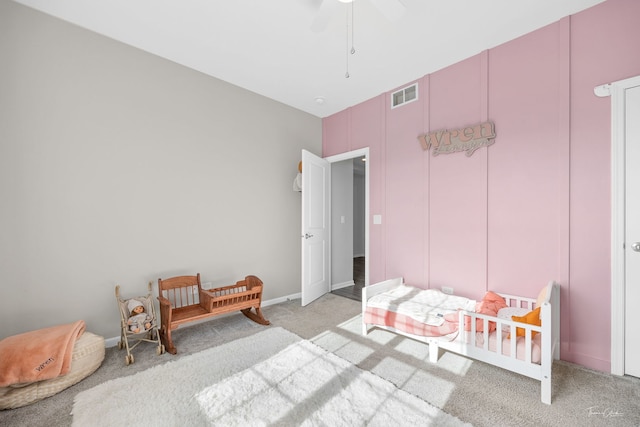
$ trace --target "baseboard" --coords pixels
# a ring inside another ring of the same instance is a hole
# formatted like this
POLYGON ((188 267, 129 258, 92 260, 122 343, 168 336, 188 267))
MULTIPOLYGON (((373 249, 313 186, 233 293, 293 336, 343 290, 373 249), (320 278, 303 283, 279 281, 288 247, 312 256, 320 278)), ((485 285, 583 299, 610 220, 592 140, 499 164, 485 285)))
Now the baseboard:
POLYGON ((108 348, 117 346, 118 342, 120 341, 120 337, 111 337, 113 338, 109 338, 105 339, 105 347, 108 348))
POLYGON ((277 304, 284 302, 293 300, 297 299, 301 299, 301 293, 295 293, 297 294, 293 294, 286 296, 278 298, 270 299, 271 300, 262 301, 262 306, 264 307, 277 304))
POLYGON ((331 289, 333 291, 334 291, 338 289, 344 288, 352 286, 355 286, 355 284, 353 280, 351 280, 349 281, 337 284, 332 284, 331 289))
POLYGON ((611 373, 611 362, 607 360, 600 359, 577 352, 573 352, 561 349, 561 360, 572 363, 579 366, 597 371, 608 373, 611 373))
MULTIPOLYGON (((298 293, 278 298, 262 301, 261 307, 265 307, 296 299, 301 299, 301 293, 298 293)), ((105 347, 108 348, 112 347, 116 347, 121 339, 120 335, 115 337, 105 339, 105 347)), ((189 324, 192 325, 209 321, 216 319, 214 318, 208 318, 199 321, 195 321, 189 324)), ((237 314, 237 312, 233 312, 215 316, 218 318, 226 316, 233 315, 237 314)))

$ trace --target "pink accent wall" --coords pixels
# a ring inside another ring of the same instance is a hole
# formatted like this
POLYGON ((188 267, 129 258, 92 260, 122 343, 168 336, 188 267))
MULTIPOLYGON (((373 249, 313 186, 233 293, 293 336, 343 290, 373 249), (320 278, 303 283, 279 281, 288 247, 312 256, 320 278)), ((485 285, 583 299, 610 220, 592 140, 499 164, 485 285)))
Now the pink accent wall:
MULTIPOLYGON (((427 215, 425 207, 425 187, 427 183, 422 172, 425 162, 421 147, 416 138, 422 131, 423 106, 421 102, 415 101, 405 105, 401 108, 389 109, 386 114, 385 177, 385 187, 386 215, 382 215, 386 236, 386 248, 394 248, 394 251, 386 251, 385 258, 386 273, 388 277, 404 276, 407 282, 421 284, 425 282, 425 249, 424 230, 426 226, 424 219, 427 215), (406 140, 415 142, 407 144, 406 140)), ((387 106, 390 102, 390 95, 384 98, 387 106)))
POLYGON ((382 214, 382 225, 370 224, 370 283, 402 275, 408 283, 424 287, 452 286, 457 294, 479 298, 487 289, 534 296, 550 278, 562 283, 561 359, 604 371, 610 371, 610 185, 610 99, 595 97, 593 87, 640 74, 640 27, 634 21, 640 14, 639 0, 609 0, 601 4, 419 79, 419 100, 395 109, 390 109, 390 91, 323 120, 323 155, 327 156, 370 146, 370 215, 382 214), (477 150, 470 158, 461 153, 434 156, 421 148, 416 137, 422 133, 477 124, 487 120, 494 121, 497 135, 495 145, 477 150))
MULTIPOLYGON (((456 294, 470 296, 477 295, 479 289, 486 289, 487 261, 487 148, 476 151, 470 158, 465 153, 443 154, 435 157, 429 152, 422 151, 422 156, 429 165, 428 183, 429 187, 429 267, 428 286, 439 289, 443 286, 453 287, 456 294)), ((486 74, 481 68, 486 66, 485 55, 478 55, 430 75, 429 83, 429 104, 428 112, 430 128, 423 131, 454 130, 486 121, 486 81, 481 80, 486 74)))
POLYGON ((566 178, 569 172, 568 132, 563 132, 569 125, 567 111, 569 107, 568 93, 560 88, 569 82, 569 76, 565 71, 568 57, 560 55, 568 38, 564 37, 569 17, 559 23, 549 26, 491 50, 489 54, 489 114, 496 126, 496 143, 486 151, 488 158, 488 287, 494 290, 519 294, 537 295, 537 290, 552 278, 567 284, 568 257, 566 253, 569 219, 565 202, 569 195, 569 184, 566 178))

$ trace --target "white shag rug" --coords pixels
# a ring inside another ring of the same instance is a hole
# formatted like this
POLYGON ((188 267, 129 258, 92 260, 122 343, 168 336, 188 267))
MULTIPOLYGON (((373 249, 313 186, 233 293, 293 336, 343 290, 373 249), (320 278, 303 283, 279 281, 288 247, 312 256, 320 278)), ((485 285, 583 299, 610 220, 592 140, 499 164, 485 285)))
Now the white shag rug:
POLYGON ((111 426, 116 425, 139 426, 230 426, 234 425, 251 426, 360 426, 427 425, 450 426, 468 425, 422 400, 396 387, 389 382, 281 328, 269 328, 263 332, 155 367, 131 376, 115 379, 78 394, 74 400, 73 412, 73 426, 111 426), (249 359, 247 368, 239 369, 242 358, 249 359))

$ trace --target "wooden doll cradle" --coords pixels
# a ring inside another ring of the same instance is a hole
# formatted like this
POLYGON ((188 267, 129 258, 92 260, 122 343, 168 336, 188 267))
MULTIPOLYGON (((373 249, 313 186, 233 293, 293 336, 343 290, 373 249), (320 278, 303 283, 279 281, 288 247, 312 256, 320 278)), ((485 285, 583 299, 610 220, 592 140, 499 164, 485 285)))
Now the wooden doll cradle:
POLYGON ((257 323, 268 326, 270 322, 263 317, 261 310, 263 283, 258 277, 252 275, 246 276, 244 280, 238 281, 235 285, 220 287, 206 290, 202 288, 199 272, 196 276, 179 276, 166 279, 158 279, 158 286, 161 320, 160 337, 167 352, 175 355, 177 351, 171 336, 171 331, 183 324, 239 310, 247 317, 257 323), (250 310, 254 309, 255 313, 250 310))

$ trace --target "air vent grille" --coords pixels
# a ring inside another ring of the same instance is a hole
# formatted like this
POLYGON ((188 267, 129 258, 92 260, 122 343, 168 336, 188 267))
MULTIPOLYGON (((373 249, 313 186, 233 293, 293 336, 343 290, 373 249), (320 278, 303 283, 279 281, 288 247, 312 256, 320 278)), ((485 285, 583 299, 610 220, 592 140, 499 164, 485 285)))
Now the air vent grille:
POLYGON ((412 85, 404 88, 392 93, 391 98, 391 109, 398 107, 407 103, 412 102, 418 99, 418 85, 419 84, 415 83, 412 85))

